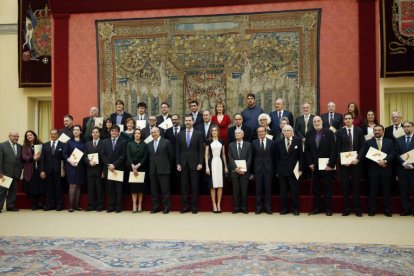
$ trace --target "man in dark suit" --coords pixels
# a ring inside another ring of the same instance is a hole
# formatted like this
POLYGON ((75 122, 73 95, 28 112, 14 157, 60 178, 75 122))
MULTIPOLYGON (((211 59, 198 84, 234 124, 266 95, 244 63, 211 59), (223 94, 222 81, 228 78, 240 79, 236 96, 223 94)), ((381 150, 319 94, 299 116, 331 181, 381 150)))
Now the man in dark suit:
POLYGON ((289 122, 289 124, 293 126, 294 122, 293 114, 289 111, 285 109, 285 103, 283 99, 282 98, 278 98, 275 102, 275 111, 274 111, 269 114, 271 118, 271 128, 276 131, 280 130, 280 120, 284 117, 288 118, 289 122))
POLYGON ((9 134, 9 139, 6 141, 0 144, 0 179, 2 179, 4 175, 14 179, 13 180, 9 188, 9 189, 0 186, 0 213, 7 198, 6 207, 6 211, 19 211, 15 206, 17 186, 18 179, 21 177, 23 166, 21 157, 22 155, 22 146, 18 144, 19 134, 15 131, 11 131, 9 134))
POLYGON ((193 119, 194 122, 193 127, 197 129, 198 129, 199 126, 203 124, 203 114, 199 112, 199 104, 196 100, 192 100, 190 103, 190 107, 191 113, 187 114, 190 115, 194 118, 193 119))
MULTIPOLYGON (((118 125, 113 125, 110 130, 111 139, 102 140, 102 161, 104 165, 104 169, 106 177, 108 174, 108 170, 114 171, 115 170, 125 171, 126 149, 125 140, 119 139, 120 129, 118 125)), ((122 211, 122 182, 118 182, 109 180, 107 182, 108 205, 107 212, 109 213, 114 211, 118 213, 122 211)))
POLYGON ((202 114, 203 114, 203 123, 198 125, 198 130, 202 133, 203 137, 203 142, 204 142, 208 139, 210 132, 210 130, 213 124, 211 120, 211 114, 209 110, 205 110, 202 114))
POLYGON ((309 214, 318 214, 322 212, 321 185, 322 183, 324 190, 324 203, 325 211, 327 216, 332 216, 332 184, 336 174, 335 167, 337 158, 336 157, 336 152, 335 135, 330 129, 323 129, 321 117, 315 116, 313 119, 313 126, 315 127, 306 134, 305 153, 307 164, 312 172, 312 190, 314 197, 314 210, 309 214), (327 158, 328 160, 327 166, 324 170, 320 170, 319 165, 320 158, 327 158))
POLYGON ((327 105, 328 112, 326 113, 321 114, 321 117, 323 121, 323 127, 329 129, 331 129, 334 133, 341 128, 342 128, 343 124, 343 115, 340 113, 336 113, 336 105, 334 102, 330 101, 327 105))
POLYGON ((340 164, 340 175, 343 191, 344 207, 342 216, 348 216, 350 213, 350 204, 349 195, 350 181, 352 185, 354 208, 356 216, 361 217, 362 215, 360 196, 361 161, 364 159, 364 152, 365 140, 363 130, 353 126, 353 117, 351 113, 344 113, 344 122, 345 126, 336 132, 336 137, 337 151, 340 158, 340 153, 356 151, 358 157, 349 164, 344 165, 340 164))
POLYGON ((248 214, 247 198, 247 194, 248 180, 250 173, 250 169, 252 161, 252 148, 250 142, 243 141, 243 130, 239 129, 236 129, 235 132, 236 141, 229 144, 228 151, 228 156, 229 160, 228 167, 231 172, 231 176, 233 187, 233 214, 241 212, 248 214), (246 163, 246 168, 242 170, 242 167, 236 165, 236 160, 244 160, 246 163))
POLYGON ((93 106, 93 107, 90 108, 90 115, 87 117, 83 118, 83 120, 82 133, 84 134, 84 138, 86 141, 90 141, 92 139, 92 135, 91 135, 93 127, 95 126, 95 118, 99 116, 99 112, 98 108, 93 106))
POLYGON ((296 118, 294 128, 296 135, 300 137, 301 138, 305 138, 308 131, 313 130, 313 119, 314 115, 311 114, 311 106, 308 102, 304 102, 302 106, 302 115, 296 118))
POLYGON ((92 140, 86 143, 85 148, 84 156, 84 160, 86 164, 87 170, 87 176, 88 198, 88 207, 87 211, 102 211, 104 207, 104 192, 102 179, 103 173, 102 147, 103 149, 102 142, 100 139, 100 128, 94 126, 91 133, 92 137, 92 140), (98 154, 98 159, 91 159, 88 155, 91 154, 98 154))
POLYGON ((110 116, 111 119, 114 124, 120 125, 124 125, 127 118, 131 117, 131 115, 129 113, 125 112, 124 107, 125 103, 121 100, 117 100, 115 104, 116 106, 116 112, 112 113, 110 116))
MULTIPOLYGON (((397 168, 397 173, 399 181, 401 195, 402 205, 402 209, 401 216, 407 216, 412 214, 414 206, 410 201, 410 193, 413 193, 414 189, 414 163, 410 163, 407 161, 401 158, 401 155, 410 151, 414 149, 413 133, 414 131, 414 123, 411 121, 405 121, 403 124, 405 135, 400 137, 396 139, 395 144, 395 152, 399 165, 397 168)), ((414 197, 414 193, 412 196, 414 197)))
POLYGON ((400 129, 404 126, 400 123, 402 122, 402 117, 401 113, 397 111, 393 111, 391 114, 392 125, 389 126, 385 128, 385 132, 384 137, 388 139, 390 139, 394 142, 399 136, 399 132, 402 130, 400 129))
POLYGON ((192 115, 185 115, 185 123, 186 129, 179 134, 176 146, 177 171, 181 172, 181 187, 183 206, 181 213, 185 213, 189 211, 189 189, 191 184, 192 196, 192 213, 195 214, 198 212, 199 179, 199 172, 202 168, 204 157, 204 153, 203 136, 201 132, 193 128, 194 121, 192 115))
POLYGON ((162 123, 169 118, 171 118, 171 115, 169 113, 169 104, 166 102, 162 102, 160 106, 161 108, 161 114, 156 118, 157 122, 156 125, 158 126, 162 123))
POLYGON ((240 113, 236 113, 233 117, 233 119, 234 125, 228 129, 228 142, 229 144, 232 142, 236 141, 234 131, 239 128, 243 130, 244 134, 243 140, 246 141, 250 142, 251 140, 251 129, 243 123, 243 118, 240 113))
POLYGON ((391 209, 391 191, 390 193, 391 186, 392 166, 392 162, 394 158, 394 146, 392 140, 388 139, 384 137, 384 128, 381 124, 374 127, 374 137, 366 141, 364 153, 366 154, 371 147, 379 150, 387 154, 386 158, 375 162, 370 159, 366 158, 368 172, 369 190, 369 207, 368 216, 374 216, 376 212, 376 201, 379 188, 381 187, 383 194, 383 211, 385 216, 390 217, 392 216, 391 209))
MULTIPOLYGON (((148 118, 148 123, 146 127, 142 129, 142 136, 144 140, 149 136, 151 135, 151 131, 153 127, 157 127, 156 126, 157 119, 155 115, 150 115, 148 118)), ((160 131, 161 136, 165 135, 164 134, 164 132, 161 128, 160 131)))
POLYGON ((280 214, 283 215, 288 214, 289 210, 288 203, 288 188, 290 189, 292 201, 293 212, 294 216, 299 215, 299 184, 298 179, 295 175, 294 170, 297 163, 298 163, 298 175, 300 176, 303 170, 303 154, 302 139, 294 135, 293 127, 289 125, 285 125, 282 130, 284 138, 279 141, 275 144, 275 155, 276 173, 279 179, 281 195, 281 210, 280 214))
POLYGON ((58 134, 59 136, 63 133, 68 136, 68 137, 73 138, 73 126, 74 128, 73 121, 73 116, 69 114, 68 114, 64 116, 63 120, 64 126, 63 128, 59 130, 58 134))
POLYGON ((47 187, 47 207, 43 210, 47 211, 57 209, 55 210, 60 211, 64 209, 63 193, 63 186, 61 182, 61 179, 64 175, 62 171, 62 155, 64 144, 57 140, 58 138, 58 133, 57 129, 52 129, 50 132, 50 141, 43 144, 42 148, 41 159, 39 165, 40 177, 45 180, 47 187))
POLYGON ((262 198, 264 193, 264 208, 267 214, 272 214, 271 195, 271 190, 272 182, 274 174, 274 145, 272 140, 266 138, 266 131, 264 127, 259 127, 257 130, 258 139, 254 140, 252 143, 252 152, 253 168, 253 172, 255 176, 256 192, 256 209, 255 213, 258 214, 262 213, 263 205, 262 198))
MULTIPOLYGON (((182 125, 181 127, 179 123, 180 118, 178 114, 173 114, 171 117, 172 122, 173 126, 165 131, 165 138, 169 140, 172 146, 173 150, 173 164, 176 164, 176 150, 175 152, 176 147, 177 139, 180 132, 185 131, 185 129, 182 125)), ((170 190, 171 194, 178 194, 180 189, 179 188, 181 173, 177 171, 175 169, 171 171, 171 183, 170 190)))
POLYGON ((170 207, 170 181, 171 165, 173 161, 173 150, 170 141, 161 137, 160 136, 160 131, 158 127, 154 127, 150 132, 154 140, 147 144, 150 162, 150 170, 149 170, 151 181, 152 207, 151 213, 155 213, 159 212, 160 203, 159 198, 159 190, 161 189, 163 208, 164 206, 163 214, 168 214, 170 207))

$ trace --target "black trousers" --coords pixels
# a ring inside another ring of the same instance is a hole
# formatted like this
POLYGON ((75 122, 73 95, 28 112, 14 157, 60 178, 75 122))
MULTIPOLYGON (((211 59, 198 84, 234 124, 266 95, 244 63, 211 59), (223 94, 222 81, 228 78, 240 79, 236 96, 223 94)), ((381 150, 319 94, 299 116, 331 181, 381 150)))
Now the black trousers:
POLYGON ((314 197, 314 209, 318 211, 323 210, 323 206, 326 211, 332 211, 332 184, 335 177, 336 171, 332 171, 328 172, 315 170, 312 175, 312 190, 314 197), (321 187, 324 191, 324 204, 323 204, 321 196, 321 187))
POLYGON ((64 205, 63 200, 63 187, 61 181, 60 170, 57 172, 53 171, 52 173, 46 174, 47 196, 47 207, 48 209, 52 209, 56 208, 59 209, 63 209, 64 205))
POLYGON ((284 211, 288 211, 289 209, 288 198, 288 189, 290 190, 291 194, 292 202, 292 206, 294 211, 299 211, 299 186, 298 181, 294 175, 284 176, 280 176, 279 174, 280 191, 281 201, 281 210, 284 211))
POLYGON ((155 174, 150 176, 151 182, 152 205, 152 210, 159 210, 160 206, 160 202, 159 198, 160 192, 161 191, 162 198, 162 202, 164 209, 165 210, 169 210, 170 208, 170 174, 155 174))
POLYGON ((267 212, 268 211, 272 211, 271 198, 271 192, 272 180, 273 178, 271 172, 270 174, 265 172, 261 173, 255 174, 256 196, 256 210, 260 210, 264 207, 263 206, 262 198, 264 194, 264 206, 267 212))
POLYGON ((377 198, 380 188, 381 188, 383 195, 383 212, 391 212, 391 178, 392 176, 390 172, 386 174, 382 174, 372 175, 368 174, 369 184, 369 212, 376 213, 376 204, 377 198))
POLYGON ((247 173, 243 175, 239 175, 233 172, 231 174, 233 190, 233 207, 235 211, 248 211, 247 206, 247 197, 248 179, 248 175, 247 173))
POLYGON ((6 207, 7 209, 11 209, 15 208, 16 197, 17 185, 18 179, 13 179, 13 180, 9 188, 9 189, 2 187, 0 187, 0 210, 3 208, 4 204, 5 200, 6 202, 6 207))
POLYGON ((358 165, 342 166, 340 168, 340 174, 342 185, 343 192, 344 208, 344 212, 349 212, 351 208, 350 203, 349 195, 350 185, 352 185, 353 203, 355 213, 356 212, 361 212, 360 189, 361 164, 356 164, 358 165))
POLYGON ((400 171, 399 170, 398 175, 399 183, 401 195, 402 205, 403 212, 412 212, 414 208, 412 200, 410 200, 410 195, 414 197, 414 170, 410 170, 404 169, 400 171))
POLYGON ((191 185, 192 199, 191 206, 192 210, 198 210, 198 206, 199 186, 199 171, 195 170, 191 170, 187 164, 181 173, 181 187, 182 199, 183 209, 188 209, 189 207, 189 199, 190 187, 191 185))
MULTIPOLYGON (((102 210, 104 206, 104 192, 102 179, 100 175, 98 176, 88 176, 87 178, 88 194, 88 209, 98 210, 102 210)), ((121 183, 118 184, 122 185, 121 183)))
POLYGON ((116 210, 122 211, 122 188, 123 182, 120 182, 108 180, 107 183, 108 204, 109 205, 107 209, 111 211, 116 210))

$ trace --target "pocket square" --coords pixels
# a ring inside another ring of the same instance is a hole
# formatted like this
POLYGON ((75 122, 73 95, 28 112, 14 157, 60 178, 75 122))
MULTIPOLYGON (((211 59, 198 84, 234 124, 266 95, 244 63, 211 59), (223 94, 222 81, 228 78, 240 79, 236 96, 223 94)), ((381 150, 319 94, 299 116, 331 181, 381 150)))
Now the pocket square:
POLYGON ((297 144, 294 148, 295 149, 299 148, 298 147, 297 144))

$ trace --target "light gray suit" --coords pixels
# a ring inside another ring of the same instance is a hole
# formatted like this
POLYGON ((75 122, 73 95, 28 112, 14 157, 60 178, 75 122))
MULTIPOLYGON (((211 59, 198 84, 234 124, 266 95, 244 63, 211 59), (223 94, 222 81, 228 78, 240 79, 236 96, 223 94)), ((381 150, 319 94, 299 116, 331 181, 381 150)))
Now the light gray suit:
POLYGON ((0 186, 0 209, 1 211, 7 196, 7 209, 11 209, 15 208, 16 195, 17 187, 17 182, 21 175, 22 171, 23 165, 21 157, 22 151, 22 146, 16 143, 17 155, 15 155, 12 146, 8 140, 0 144, 0 173, 14 179, 9 189, 4 188, 0 186))

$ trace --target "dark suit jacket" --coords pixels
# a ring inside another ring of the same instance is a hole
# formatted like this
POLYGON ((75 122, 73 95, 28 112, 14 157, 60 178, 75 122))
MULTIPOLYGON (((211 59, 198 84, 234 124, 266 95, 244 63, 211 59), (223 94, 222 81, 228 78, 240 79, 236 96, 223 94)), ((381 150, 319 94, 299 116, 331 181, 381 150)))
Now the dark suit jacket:
MULTIPOLYGON (((142 139, 144 140, 149 136, 151 135, 150 130, 150 128, 148 124, 147 125, 144 129, 143 127, 141 134, 142 132, 142 139)), ((159 128, 160 132, 160 136, 163 137, 164 137, 164 130, 161 128, 159 128)))
MULTIPOLYGON (((405 153, 414 149, 414 136, 412 136, 409 144, 407 149, 406 140, 406 135, 405 135, 401 137, 400 137, 395 140, 395 153, 397 161, 399 165, 397 167, 397 171, 400 172, 404 170, 404 168, 402 165, 405 161, 399 156, 405 153)), ((413 166, 414 164, 414 163, 412 164, 413 166)))
MULTIPOLYGON (((275 130, 281 129, 280 128, 280 122, 278 116, 278 111, 274 111, 269 114, 271 118, 271 128, 275 130)), ((281 118, 286 117, 288 118, 289 122, 290 125, 293 126, 295 122, 294 121, 293 115, 290 111, 286 110, 283 110, 281 118)))
POLYGON ((101 176, 104 166, 102 160, 103 140, 99 139, 98 143, 96 148, 93 147, 93 141, 90 141, 85 144, 85 149, 84 156, 83 158, 86 165, 87 171, 87 176, 101 176), (90 162, 88 156, 88 154, 92 154, 93 153, 98 153, 99 162, 100 163, 94 166, 90 166, 90 162))
POLYGON ((161 174, 171 174, 171 164, 173 164, 173 149, 171 144, 169 140, 160 137, 159 142, 157 148, 157 152, 154 152, 154 140, 147 144, 150 162, 150 172, 149 170, 150 175, 161 174))
MULTIPOLYGON (((384 168, 380 167, 377 163, 371 160, 366 158, 366 159, 368 166, 368 175, 371 176, 379 175, 383 175, 383 173, 390 175, 392 174, 392 163, 394 159, 395 155, 394 150, 394 145, 392 141, 392 140, 385 138, 382 139, 382 144, 381 151, 387 154, 386 160, 388 165, 384 168)), ((371 146, 372 148, 378 149, 376 138, 375 137, 366 141, 364 148, 364 156, 365 156, 371 146)))
POLYGON ((237 141, 230 143, 228 147, 228 157, 229 159, 228 164, 229 170, 233 172, 237 167, 235 161, 236 160, 246 160, 247 172, 244 176, 249 177, 252 160, 252 147, 250 143, 250 142, 243 141, 242 149, 240 154, 240 158, 239 159, 237 148, 237 141))
POLYGON ((297 162, 299 162, 299 170, 302 171, 304 170, 304 157, 303 152, 302 139, 296 136, 292 136, 292 142, 288 151, 286 148, 285 139, 279 140, 275 145, 275 155, 276 173, 281 176, 288 176, 292 175, 297 162))
POLYGON ((63 143, 57 140, 56 141, 55 148, 55 152, 56 153, 52 154, 52 148, 51 141, 49 141, 43 144, 41 158, 39 164, 39 168, 40 172, 44 171, 48 177, 51 173, 55 173, 56 175, 60 175, 61 173, 61 162, 63 158, 62 156, 64 145, 63 143))
POLYGON ((186 129, 177 136, 178 140, 176 144, 176 149, 177 165, 180 165, 183 170, 188 164, 191 170, 196 170, 198 164, 203 164, 204 160, 204 151, 203 136, 201 132, 193 128, 193 131, 190 142, 189 147, 187 147, 186 140, 186 129))
MULTIPOLYGON (((343 125, 343 115, 340 113, 336 113, 335 111, 334 115, 333 120, 331 124, 336 130, 339 130, 343 125)), ((324 113, 320 115, 322 119, 323 123, 323 127, 329 129, 330 125, 329 124, 329 113, 324 113)))
MULTIPOLYGON (((160 115, 156 117, 156 124, 157 126, 163 122, 164 122, 164 118, 163 115, 160 115)), ((167 118, 171 118, 171 115, 168 115, 167 118)))
MULTIPOLYGON (((355 127, 353 127, 353 132, 352 151, 357 151, 358 155, 357 158, 360 162, 364 159, 365 155, 364 149, 365 143, 365 138, 362 129, 355 127)), ((348 138, 348 132, 346 127, 342 128, 336 132, 336 140, 338 156, 342 152, 346 152, 350 151, 349 147, 348 138)))
MULTIPOLYGON (((251 129, 247 126, 243 124, 242 123, 241 129, 243 130, 244 134, 243 140, 246 141, 250 142, 252 138, 252 133, 251 129)), ((233 126, 229 128, 228 133, 228 142, 229 144, 232 142, 236 141, 234 131, 235 133, 236 127, 237 126, 233 126)))
POLYGON ((112 140, 111 138, 106 140, 101 141, 102 145, 102 161, 104 166, 104 170, 106 174, 107 172, 107 168, 109 164, 113 164, 114 165, 116 170, 124 170, 125 168, 126 154, 126 142, 120 137, 118 137, 114 150, 112 147, 112 140))
MULTIPOLYGON (((302 115, 298 117, 295 122, 294 129, 295 133, 301 138, 304 138, 305 136, 305 122, 304 115, 302 115)), ((313 124, 313 119, 314 115, 311 114, 309 117, 307 128, 308 132, 314 129, 313 124)))
MULTIPOLYGON (((125 124, 125 122, 127 118, 132 117, 131 114, 130 114, 126 112, 124 112, 121 120, 121 124, 125 124)), ((110 115, 111 121, 112 119, 113 124, 116 124, 117 113, 115 113, 117 112, 113 113, 110 115)))
POLYGON ((315 165, 315 170, 318 170, 318 158, 329 158, 328 166, 332 168, 336 166, 337 155, 336 152, 335 135, 331 130, 327 129, 321 129, 322 133, 321 138, 319 143, 319 147, 317 147, 315 139, 316 137, 316 129, 307 132, 305 146, 305 152, 306 160, 308 165, 315 165))
MULTIPOLYGON (((392 126, 389 126, 385 128, 384 137, 388 139, 391 139, 395 144, 396 139, 393 134, 394 129, 394 125, 390 125, 392 126)), ((399 128, 402 128, 402 124, 400 124, 399 128)))
MULTIPOLYGON (((173 147, 173 149, 175 149, 176 141, 177 140, 174 134, 174 127, 168 128, 165 132, 164 138, 168 139, 172 145, 173 147)), ((181 126, 178 126, 179 131, 177 135, 178 137, 178 134, 185 130, 185 127, 181 126)))
POLYGON ((203 142, 204 142, 209 138, 208 136, 210 132, 211 128, 214 124, 211 120, 209 127, 207 131, 207 133, 206 133, 204 125, 204 120, 201 124, 200 123, 196 129, 200 131, 202 133, 203 137, 203 142))
MULTIPOLYGON (((201 123, 202 125, 203 123, 203 114, 200 112, 198 112, 197 115, 197 117, 195 121, 194 122, 193 127, 197 129, 201 123)), ((192 113, 190 113, 186 115, 190 115, 193 116, 193 114, 192 113)))
POLYGON ((14 155, 13 149, 8 140, 0 144, 0 174, 3 174, 9 177, 17 179, 20 178, 23 167, 22 158, 21 160, 22 152, 22 145, 16 143, 17 156, 14 155))
POLYGON ((264 174, 262 173, 270 174, 274 175, 274 142, 271 140, 266 138, 266 146, 264 150, 261 148, 260 143, 261 140, 259 139, 254 140, 251 145, 252 147, 253 173, 257 175, 258 174, 264 174))

